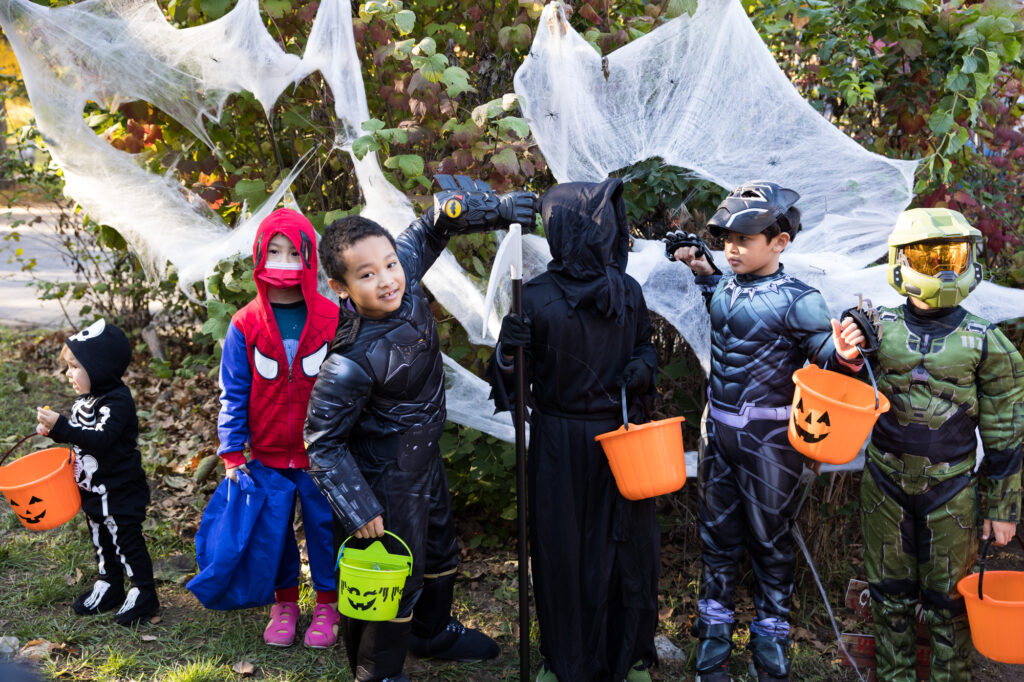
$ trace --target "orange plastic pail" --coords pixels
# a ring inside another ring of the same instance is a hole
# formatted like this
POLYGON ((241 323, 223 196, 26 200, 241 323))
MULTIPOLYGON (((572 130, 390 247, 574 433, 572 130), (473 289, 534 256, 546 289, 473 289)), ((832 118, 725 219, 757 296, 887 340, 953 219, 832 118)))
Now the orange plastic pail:
POLYGON ((1021 643, 1024 635, 1024 571, 984 571, 984 550, 981 571, 962 578, 957 584, 957 589, 965 600, 969 624, 974 645, 978 652, 993 660, 1010 664, 1024 664, 1024 647, 1021 643))
POLYGON ((68 448, 49 448, 22 457, 0 468, 0 490, 23 525, 30 530, 37 531, 52 529, 71 519, 81 507, 81 499, 79 489, 75 480, 73 468, 74 456, 68 448))
POLYGON ((669 493, 680 489, 686 482, 686 470, 681 423, 684 417, 674 417, 638 425, 632 424, 594 437, 604 450, 620 493, 627 499, 638 500, 669 493))
POLYGON ((796 386, 788 429, 789 441, 797 451, 814 460, 831 464, 844 464, 854 459, 871 431, 879 415, 890 409, 889 400, 877 391, 877 387, 866 384, 850 376, 808 365, 794 372, 792 377, 796 386))

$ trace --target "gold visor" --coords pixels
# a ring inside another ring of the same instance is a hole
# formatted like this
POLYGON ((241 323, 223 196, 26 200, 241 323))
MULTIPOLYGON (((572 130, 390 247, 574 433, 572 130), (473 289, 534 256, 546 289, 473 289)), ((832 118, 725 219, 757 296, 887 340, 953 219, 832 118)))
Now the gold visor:
POLYGON ((933 276, 945 271, 950 271, 959 275, 966 271, 971 261, 971 244, 968 240, 950 241, 938 241, 913 243, 902 247, 902 255, 907 265, 915 271, 925 275, 933 276))

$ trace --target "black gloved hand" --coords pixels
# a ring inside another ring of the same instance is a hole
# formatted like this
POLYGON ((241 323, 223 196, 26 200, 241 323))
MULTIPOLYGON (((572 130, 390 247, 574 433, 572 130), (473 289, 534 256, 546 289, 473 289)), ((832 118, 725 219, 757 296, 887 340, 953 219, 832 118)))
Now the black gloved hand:
POLYGON ((622 372, 617 378, 617 385, 625 387, 628 393, 635 395, 640 395, 646 393, 650 387, 652 378, 652 372, 650 367, 642 360, 638 358, 634 358, 629 361, 622 372))
POLYGON ((536 193, 525 191, 514 191, 499 196, 498 214, 510 224, 519 222, 524 233, 532 233, 536 228, 535 218, 538 208, 538 199, 536 193))
POLYGON ((513 313, 509 313, 503 318, 501 328, 498 337, 498 342, 503 352, 510 355, 515 348, 528 346, 531 340, 531 332, 529 320, 513 313))
POLYGON ((709 265, 714 269, 715 274, 721 274, 720 269, 716 265, 709 249, 703 240, 696 234, 683 231, 675 231, 666 233, 662 240, 665 244, 666 256, 669 260, 675 260, 674 255, 676 250, 685 247, 693 247, 697 250, 696 254, 697 258, 704 258, 709 265))

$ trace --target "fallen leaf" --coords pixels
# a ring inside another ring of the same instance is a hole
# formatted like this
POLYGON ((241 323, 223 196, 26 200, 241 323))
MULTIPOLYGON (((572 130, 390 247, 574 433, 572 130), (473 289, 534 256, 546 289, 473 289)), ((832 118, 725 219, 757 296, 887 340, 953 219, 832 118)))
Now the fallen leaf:
POLYGON ((179 490, 184 490, 190 486, 190 480, 182 476, 168 475, 163 478, 164 485, 179 490))
POLYGON ((255 671, 255 665, 248 661, 239 661, 232 666, 232 670, 238 674, 244 677, 253 675, 255 671))
POLYGON ((146 642, 157 641, 158 639, 159 638, 153 635, 141 635, 141 640, 146 642))
POLYGON ((157 624, 161 622, 162 618, 159 616, 154 616, 149 619, 149 623, 153 624, 157 624))
POLYGON ((80 568, 76 568, 74 576, 68 575, 65 580, 66 584, 70 586, 78 583, 81 579, 83 574, 80 568))

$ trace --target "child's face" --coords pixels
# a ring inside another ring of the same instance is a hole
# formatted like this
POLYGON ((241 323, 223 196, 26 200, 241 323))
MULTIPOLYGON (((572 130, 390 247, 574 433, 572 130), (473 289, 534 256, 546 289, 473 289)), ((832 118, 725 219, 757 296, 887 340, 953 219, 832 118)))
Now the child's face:
POLYGON ((343 281, 329 279, 330 287, 343 299, 350 299, 358 312, 365 317, 373 319, 382 318, 400 308, 406 283, 404 271, 391 242, 384 236, 370 236, 355 242, 341 253, 346 267, 343 281))
POLYGON ((62 353, 62 358, 67 364, 66 375, 77 395, 89 394, 91 387, 90 378, 85 370, 71 351, 66 346, 62 353))
POLYGON ((784 232, 776 236, 769 241, 764 234, 749 235, 734 231, 728 231, 725 238, 724 252, 733 271, 737 274, 748 274, 757 276, 770 275, 777 271, 779 258, 790 239, 790 235, 784 232))
POLYGON ((301 257, 298 250, 287 236, 281 233, 273 235, 268 245, 267 254, 267 262, 286 263, 301 263, 301 257))

